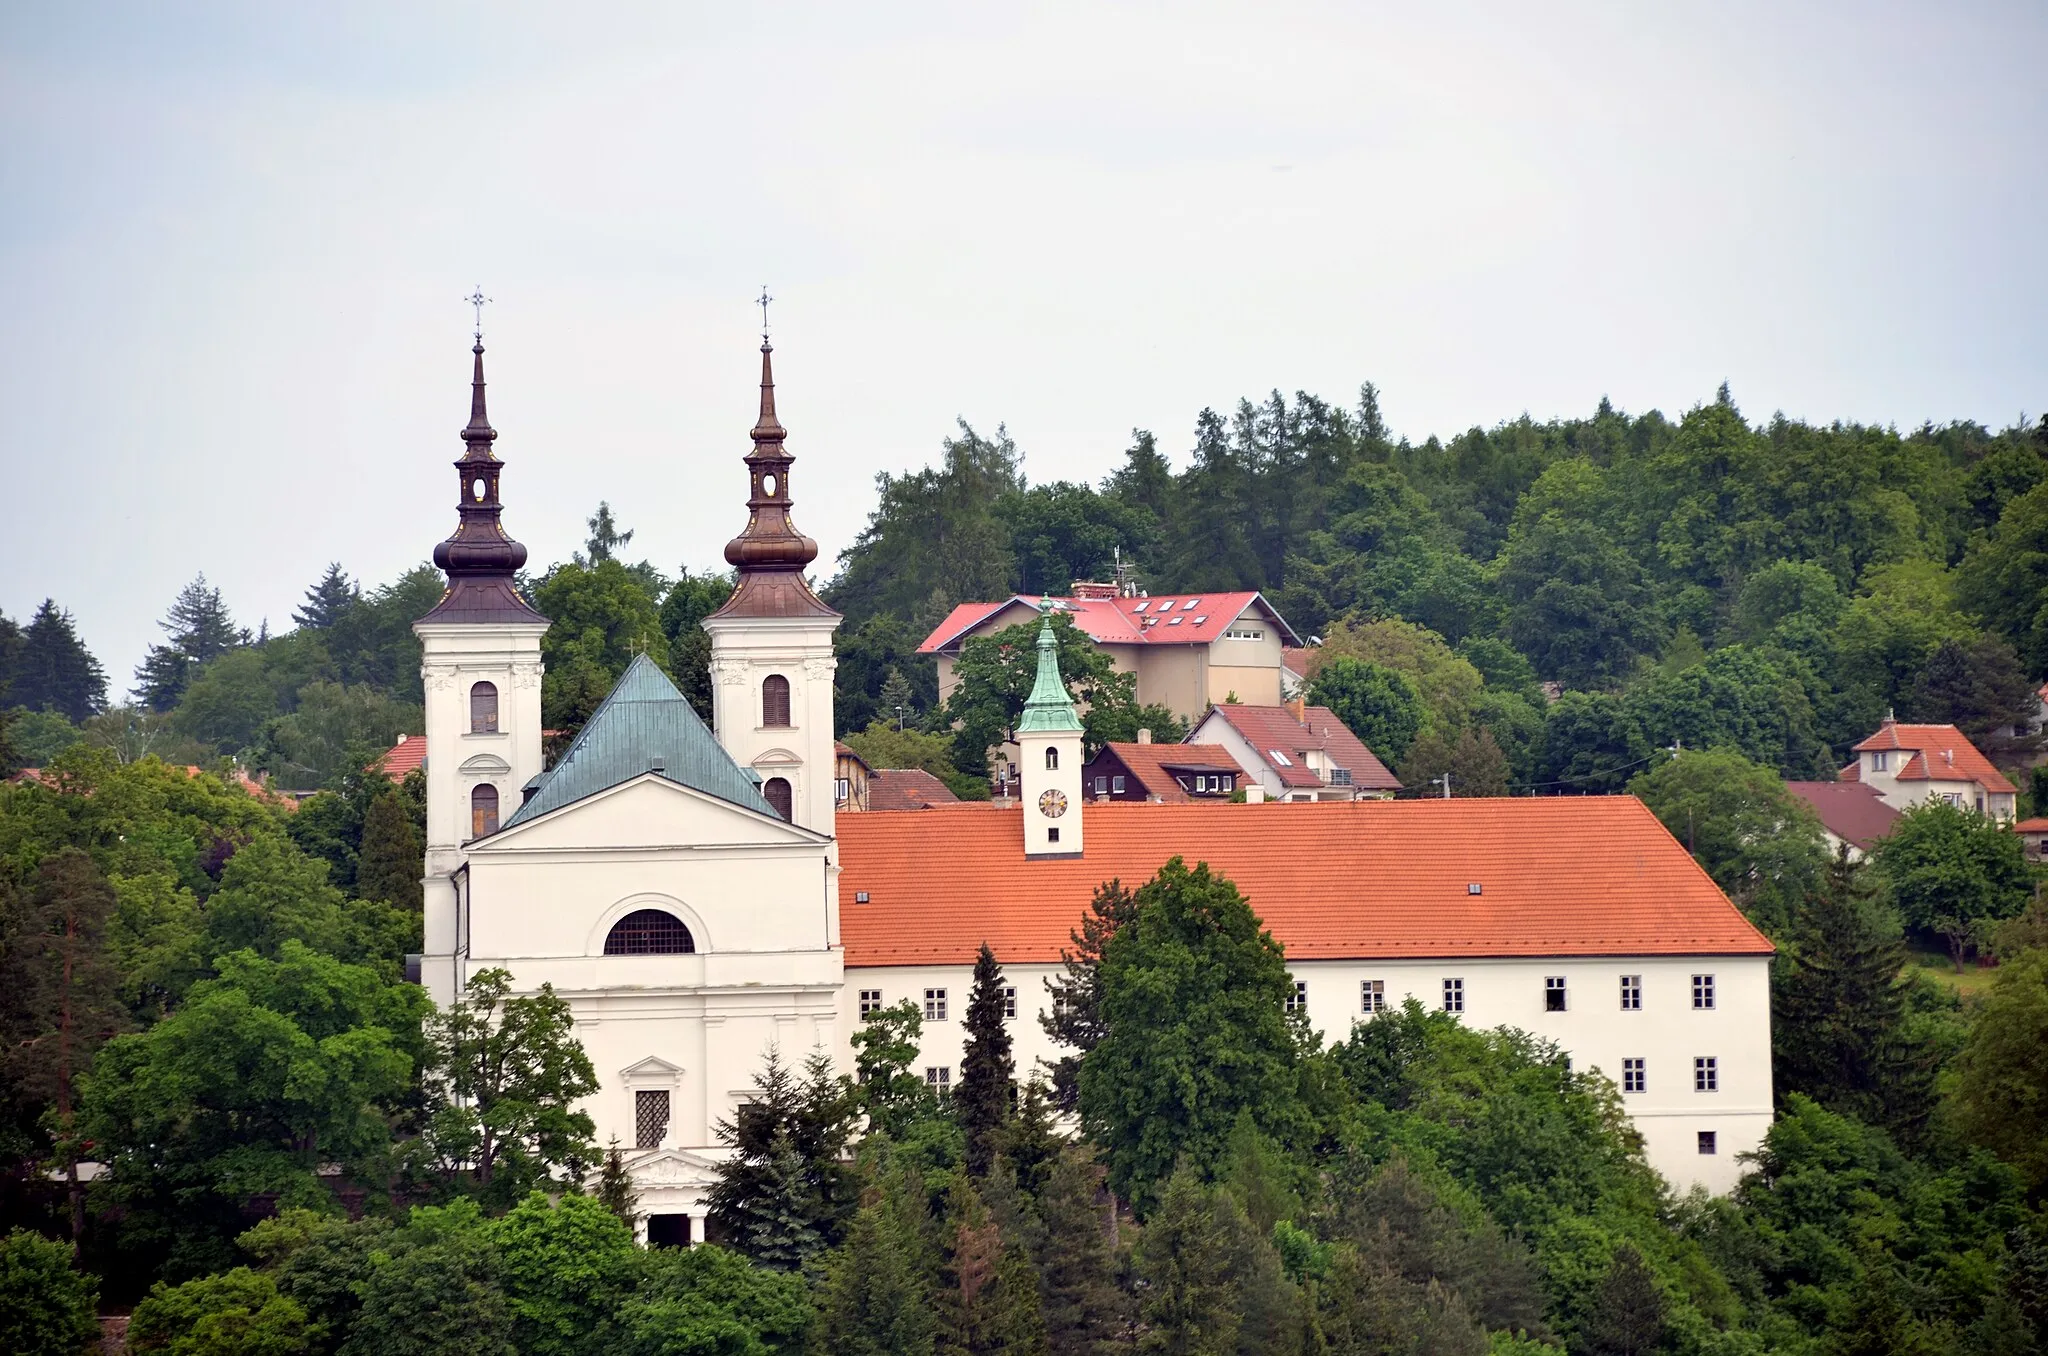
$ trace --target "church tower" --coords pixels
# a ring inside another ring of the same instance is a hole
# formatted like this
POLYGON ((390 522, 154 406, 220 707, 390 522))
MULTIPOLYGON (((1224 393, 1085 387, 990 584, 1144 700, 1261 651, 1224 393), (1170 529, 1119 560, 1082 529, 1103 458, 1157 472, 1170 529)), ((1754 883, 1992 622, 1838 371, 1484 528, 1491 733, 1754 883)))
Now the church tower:
POLYGON ((1026 860, 1082 856, 1084 846, 1082 802, 1082 722, 1060 675, 1050 605, 1046 603, 1037 644, 1037 670, 1035 682, 1014 732, 1019 751, 1025 848, 1026 860))
POLYGON ((441 601, 412 627, 422 642, 428 794, 425 869, 425 956, 422 976, 441 1001, 452 970, 444 962, 463 947, 454 878, 471 840, 493 832, 519 807, 522 787, 541 773, 541 639, 550 623, 518 593, 513 576, 527 559, 526 547, 508 537, 500 522, 500 462, 492 451, 497 435, 487 419, 481 333, 475 343, 471 419, 461 433, 466 452, 454 462, 459 482, 458 525, 453 535, 436 547, 432 558, 449 580, 441 601))
POLYGON ((834 832, 834 631, 842 618, 814 594, 802 572, 819 554, 816 542, 796 530, 790 516, 789 454, 775 408, 770 342, 763 335, 759 417, 751 432, 753 447, 744 457, 750 478, 749 519, 742 533, 726 545, 725 558, 739 573, 734 595, 702 624, 710 635, 715 734, 733 759, 759 776, 764 798, 791 822, 829 836, 834 832))

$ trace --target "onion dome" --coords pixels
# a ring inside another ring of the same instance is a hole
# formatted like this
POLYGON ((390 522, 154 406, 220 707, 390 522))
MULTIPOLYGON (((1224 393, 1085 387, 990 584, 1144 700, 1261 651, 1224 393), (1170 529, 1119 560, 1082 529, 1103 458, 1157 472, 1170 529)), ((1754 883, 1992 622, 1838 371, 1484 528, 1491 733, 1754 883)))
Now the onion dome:
POLYGON ((513 622, 548 623, 519 593, 513 577, 527 559, 527 548, 507 535, 500 521, 499 477, 503 466, 491 449, 498 435, 487 418, 481 336, 475 344, 471 416, 461 435, 465 445, 464 455, 453 463, 459 478, 458 526, 453 534, 434 548, 433 562, 448 575, 448 588, 438 605, 421 620, 444 622, 513 622))
POLYGON ((840 615, 816 597, 802 572, 818 555, 817 543, 796 529, 790 517, 789 469, 794 459, 784 446, 786 432, 776 416, 771 360, 772 345, 763 337, 759 416, 750 434, 754 448, 744 456, 750 475, 749 519, 741 534, 725 545, 725 559, 738 570, 735 592, 715 616, 796 618, 801 617, 835 618, 840 615))

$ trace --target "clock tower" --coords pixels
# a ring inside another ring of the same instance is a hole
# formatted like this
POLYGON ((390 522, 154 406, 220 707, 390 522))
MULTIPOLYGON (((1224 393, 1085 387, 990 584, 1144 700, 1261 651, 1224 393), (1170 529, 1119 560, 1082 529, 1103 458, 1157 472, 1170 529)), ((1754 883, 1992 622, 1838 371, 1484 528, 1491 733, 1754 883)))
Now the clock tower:
POLYGON ((1014 733, 1019 749, 1023 798, 1024 850, 1027 860, 1081 857, 1084 848, 1082 802, 1082 722, 1060 675, 1050 605, 1046 602, 1037 642, 1037 678, 1014 733))

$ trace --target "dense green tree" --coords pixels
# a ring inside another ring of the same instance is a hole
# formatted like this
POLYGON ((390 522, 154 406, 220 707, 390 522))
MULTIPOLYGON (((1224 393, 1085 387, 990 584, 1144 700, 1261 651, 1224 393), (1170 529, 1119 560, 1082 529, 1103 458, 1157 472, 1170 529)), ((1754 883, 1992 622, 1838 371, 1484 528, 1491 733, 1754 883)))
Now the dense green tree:
POLYGON ((1075 1053, 1062 1057, 1053 1068, 1053 1089, 1056 1105, 1070 1113, 1078 1106, 1080 1061, 1099 1044, 1105 1033, 1101 965, 1104 949, 1113 935, 1137 915, 1136 895, 1114 878, 1096 887, 1079 927, 1070 932, 1071 949, 1061 948, 1062 972, 1043 981, 1052 1002, 1041 1009, 1039 1020, 1048 1037, 1075 1053))
POLYGON ((1201 864, 1191 870, 1176 856, 1136 892, 1133 917, 1105 942, 1100 965, 1102 1039, 1084 1056, 1079 1078, 1081 1123, 1105 1152, 1112 1186, 1125 1198, 1146 1198, 1182 1158, 1204 1171, 1216 1162, 1240 1110, 1249 1111, 1257 1127, 1286 1145, 1302 1142, 1310 1121, 1300 1088, 1298 1037, 1283 1010, 1292 989, 1281 950, 1233 884, 1201 864))
MULTIPOLYGON (((423 702, 420 643, 410 627, 439 603, 447 587, 443 574, 432 566, 422 563, 391 583, 365 593, 326 630, 319 633, 343 685, 363 685, 414 707, 423 702)), ((388 743, 387 734, 378 743, 388 743)))
POLYGON ((1511 771, 1508 760, 1490 730, 1467 728, 1448 734, 1432 731, 1416 739, 1399 769, 1404 784, 1420 793, 1441 794, 1429 788, 1449 777, 1449 795, 1469 797, 1503 796, 1509 794, 1511 771))
POLYGON ((221 1274, 201 1277, 173 1286, 160 1282, 135 1310, 127 1332, 128 1349, 136 1353, 161 1352, 173 1356, 301 1356, 310 1349, 314 1331, 304 1308, 278 1292, 274 1278, 242 1266, 221 1274))
POLYGON ((1592 1300, 1590 1311, 1582 1326, 1581 1344, 1591 1356, 1647 1356, 1663 1347, 1666 1305, 1651 1270, 1635 1247, 1625 1243, 1619 1247, 1592 1300))
POLYGON ((1902 696, 1901 707, 1907 720, 1955 725, 1976 744, 1996 749, 1995 736, 2006 736, 2014 726, 2024 727, 2039 706, 2036 685, 2020 667, 2019 657, 2002 637, 1984 635, 1967 642, 1944 639, 1921 667, 1902 696))
POLYGON ((0 1236, 0 1349, 21 1356, 78 1356, 99 1343, 96 1279, 73 1268, 73 1248, 21 1228, 0 1236))
POLYGON ((513 1318, 514 1341, 523 1356, 580 1356, 615 1351, 619 1336, 613 1327, 614 1314, 636 1279, 637 1254, 631 1229, 593 1196, 569 1194, 554 1202, 537 1190, 485 1227, 485 1236, 498 1255, 498 1279, 513 1318))
POLYGON ((1404 675, 1381 665, 1347 657, 1324 659, 1308 687, 1308 703, 1329 708, 1343 724, 1385 762, 1400 764, 1423 726, 1427 712, 1412 682, 1404 675))
POLYGON ((396 700, 367 685, 348 686, 325 679, 308 684, 297 693, 295 710, 268 723, 256 752, 256 765, 274 774, 282 785, 298 789, 314 789, 357 772, 395 743, 396 734, 419 731, 424 724, 420 705, 396 700))
POLYGON ((1046 1338, 1052 1356, 1103 1356, 1129 1320, 1129 1297, 1115 1284, 1116 1260, 1108 1231, 1112 1206, 1103 1187, 1103 1171, 1085 1146, 1071 1144, 1060 1151, 1034 1201, 1043 1226, 1043 1240, 1036 1260, 1040 1277, 1046 1338))
POLYGON ((855 1068, 854 1094, 871 1129, 900 1138, 937 1110, 935 1095, 915 1069, 920 1052, 922 1017, 914 1000, 907 998, 895 1004, 862 1014, 860 1025, 850 1036, 855 1068))
POLYGON ((359 1282, 360 1308, 339 1356, 524 1356, 513 1343, 513 1315, 498 1281, 498 1258, 472 1202, 463 1201, 442 1209, 415 1207, 395 1245, 375 1251, 368 1274, 359 1282))
POLYGON ((599 1202, 630 1229, 639 1217, 638 1196, 631 1174, 625 1166, 618 1140, 614 1134, 606 1148, 596 1196, 599 1202))
POLYGON ((2018 915, 2031 897, 2032 881, 2019 838, 1998 821, 1935 798, 1904 812, 1878 848, 1877 859, 1880 873, 1907 927, 1944 939, 1959 970, 1966 952, 1988 940, 1988 926, 2018 915))
POLYGON ((689 1249, 661 1249, 645 1255, 637 1285, 625 1298, 618 1315, 619 1349, 631 1356, 669 1356, 676 1352, 704 1353, 708 1356, 778 1356, 800 1352, 814 1312, 802 1277, 753 1265, 738 1253, 712 1244, 689 1249))
POLYGON ((173 709, 197 670, 251 639, 247 632, 235 626, 219 590, 207 584, 203 572, 181 590, 159 626, 166 634, 167 642, 151 647, 137 673, 137 693, 150 709, 161 712, 173 709))
POLYGON ((817 1302, 818 1312, 810 1349, 823 1356, 929 1356, 935 1349, 935 1318, 930 1281, 920 1273, 916 1240, 907 1237, 896 1213, 879 1203, 863 1206, 852 1219, 845 1243, 827 1257, 817 1302))
POLYGON ((1636 771, 1651 760, 1651 747, 1635 719, 1618 698, 1599 693, 1567 692, 1548 709, 1536 758, 1536 778, 1542 789, 1553 794, 1595 794, 1619 791, 1636 771))
POLYGON ((1140 1301, 1140 1350, 1175 1356, 1234 1356, 1242 1317, 1240 1297, 1231 1266, 1230 1233, 1225 1213, 1235 1207, 1228 1195, 1204 1186, 1197 1171, 1183 1164, 1165 1183, 1156 1209, 1136 1248, 1136 1269, 1146 1286, 1140 1301))
POLYGON ((542 656, 546 671, 543 681, 543 721, 548 727, 574 734, 635 657, 643 652, 666 671, 670 656, 656 595, 622 563, 607 556, 585 565, 572 562, 558 566, 535 588, 534 605, 552 622, 542 641, 542 656))
POLYGON ((2035 950, 2002 967, 1955 1063, 1954 1100, 1960 1124, 1970 1137, 2013 1163, 2036 1189, 2048 1184, 2048 951, 2035 950))
MULTIPOLYGON (((1038 621, 1029 621, 965 641, 954 667, 956 686, 944 709, 946 719, 957 724, 953 758, 964 773, 984 770, 984 750, 1008 742, 1035 680, 1038 621)), ((1065 612, 1051 612, 1059 669, 1071 697, 1084 708, 1084 747, 1091 753, 1109 739, 1135 737, 1135 674, 1118 671, 1107 654, 1096 647, 1065 612)))
POLYGON ((360 597, 360 586, 349 578, 339 562, 331 562, 321 578, 306 590, 304 604, 292 612, 292 619, 298 626, 314 630, 326 630, 335 626, 360 597))
POLYGON ((1835 625, 1847 603, 1834 574, 1820 565, 1781 559, 1743 580, 1731 617, 1733 639, 1761 644, 1787 622, 1797 617, 1825 629, 1835 625))
POLYGON ((1007 987, 1002 969, 985 941, 978 951, 964 1023, 964 1047, 960 1080, 952 1099, 965 1136, 968 1172, 977 1178, 986 1176, 993 1166, 1003 1130, 1010 1117, 1016 1092, 1012 1042, 1006 1023, 1007 987))
POLYGON ((1393 617, 1364 622, 1341 622, 1331 626, 1314 657, 1319 665, 1311 671, 1312 680, 1321 680, 1324 668, 1341 656, 1390 669, 1408 679, 1423 706, 1423 728, 1448 732, 1464 726, 1485 682, 1480 671, 1431 630, 1393 617))
POLYGON ((1967 605, 2014 644, 2030 673, 2048 672, 2048 535, 2048 482, 2043 482, 2008 502, 1989 533, 1972 541, 1959 572, 1959 591, 1967 605))
POLYGON ((195 672, 178 703, 172 719, 176 730, 231 754, 254 746, 289 694, 282 694, 260 647, 249 647, 231 651, 195 672))
POLYGON ((428 1021, 427 1142, 441 1172, 449 1179, 470 1182, 489 1200, 515 1201, 560 1173, 577 1182, 597 1160, 593 1122, 576 1105, 598 1089, 595 1071, 573 1032, 569 1005, 544 984, 537 993, 513 996, 510 975, 502 969, 485 969, 469 978, 461 998, 428 1021))
POLYGON ((997 506, 997 512, 1010 531, 1010 550, 1015 569, 1011 591, 1034 595, 1066 595, 1076 580, 1113 581, 1117 559, 1133 560, 1150 552, 1156 520, 1150 512, 1079 483, 1053 482, 1010 493, 997 506))
POLYGON ((838 667, 835 676, 835 720, 839 734, 862 730, 877 722, 897 724, 896 695, 885 700, 882 689, 894 675, 906 681, 911 691, 903 713, 906 725, 920 724, 919 716, 931 713, 938 705, 936 667, 931 657, 918 655, 916 648, 925 635, 900 617, 876 616, 854 629, 843 625, 835 632, 834 643, 838 667))
POLYGON ((827 1057, 820 1051, 807 1058, 801 1076, 784 1064, 778 1046, 766 1050, 755 1097, 714 1127, 721 1144, 731 1149, 706 1200, 710 1216, 732 1244, 757 1262, 779 1270, 795 1270, 810 1263, 841 1240, 856 1204, 854 1184, 842 1154, 852 1135, 855 1104, 841 1083, 832 1077, 827 1057))
POLYGON ((1819 819, 1809 804, 1789 792, 1774 772, 1730 750, 1686 751, 1631 779, 1627 785, 1742 909, 1767 930, 1779 930, 1789 923, 1799 903, 1818 887, 1826 867, 1827 852, 1819 819))
POLYGON ((71 1236, 76 1243, 85 1233, 85 1194, 77 1165, 90 1154, 76 1130, 75 1083, 103 1044, 131 1024, 106 936, 117 905, 115 891, 87 854, 67 847, 44 858, 37 866, 32 886, 0 922, 0 1069, 16 1094, 48 1107, 57 1162, 66 1178, 71 1236))
POLYGON ((6 691, 0 697, 10 706, 59 714, 76 726, 106 707, 107 681, 102 667, 77 635, 72 615, 45 598, 22 633, 8 672, 6 691))
POLYGON ((1502 557, 1499 584, 1509 601, 1508 637, 1544 677, 1576 686, 1605 687, 1622 679, 1638 656, 1653 651, 1661 638, 1642 568, 1582 510, 1559 508, 1524 524, 1518 510, 1516 529, 1502 557))
POLYGON ((391 789, 373 799, 364 818, 355 890, 359 898, 382 901, 412 913, 422 909, 422 847, 397 790, 391 789))
POLYGON ((1735 750, 1792 778, 1812 778, 1827 770, 1828 758, 1818 738, 1815 713, 1801 682, 1765 655, 1742 646, 1726 646, 1700 662, 1671 674, 1652 677, 1630 689, 1623 703, 1652 746, 1735 750))
POLYGON ((1006 1244, 1002 1229, 968 1181, 956 1178, 948 1193, 942 1228, 937 1294, 940 1319, 938 1350, 956 1356, 1046 1356, 1047 1350, 1036 1271, 1022 1251, 1006 1244))
POLYGON ((1808 895, 1780 955, 1773 986, 1773 1072, 1779 1099, 1798 1091, 1830 1109, 1886 1128, 1910 1142, 1934 1106, 1933 1062, 1907 1026, 1911 984, 1901 975, 1906 955, 1895 920, 1880 910, 1865 864, 1851 861, 1843 850, 1808 895))

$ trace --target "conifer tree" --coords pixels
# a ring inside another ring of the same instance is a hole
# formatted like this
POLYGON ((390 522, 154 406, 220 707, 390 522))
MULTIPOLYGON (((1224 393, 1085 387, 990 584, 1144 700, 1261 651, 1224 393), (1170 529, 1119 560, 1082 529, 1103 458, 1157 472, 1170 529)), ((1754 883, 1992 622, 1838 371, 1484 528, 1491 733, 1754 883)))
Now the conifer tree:
POLYGON ((57 1156, 67 1176, 73 1242, 82 1236, 85 1223, 84 1193, 76 1168, 82 1153, 75 1134, 74 1079, 89 1068, 97 1048, 128 1025, 128 1013, 119 996, 120 975, 107 952, 105 934, 116 905, 114 890, 90 858, 78 849, 66 847, 42 859, 27 898, 17 897, 0 926, 8 944, 0 953, 0 1063, 8 1083, 50 1106, 58 1139, 57 1156))
POLYGON ((942 1321, 939 1348, 950 1356, 1045 1356, 1047 1350, 1036 1272, 1023 1252, 1006 1247, 1003 1232, 969 1182, 957 1178, 948 1196, 944 1259, 940 1272, 942 1321))
POLYGON ((1779 1098, 1792 1091, 1803 1092, 1833 1111, 1885 1126, 1910 1141, 1924 1124, 1932 1104, 1933 1058, 1910 1037, 1906 1027, 1910 985, 1901 975, 1907 954, 1895 925, 1876 911, 1864 864, 1850 861, 1845 850, 1832 861, 1820 890, 1809 895, 1790 942, 1773 997, 1774 1070, 1779 1098))
POLYGON ((1039 1017, 1046 1034, 1076 1052, 1062 1058, 1053 1066, 1053 1091, 1056 1107, 1070 1114, 1078 1105, 1078 1073, 1081 1059, 1098 1044, 1103 1034, 1100 968, 1103 949, 1115 932, 1136 914, 1135 895, 1114 878, 1096 887, 1079 930, 1070 932, 1072 950, 1062 949, 1063 976, 1044 980, 1053 1001, 1039 1017))
POLYGON ((359 586, 349 579, 338 562, 332 562, 320 580, 306 590, 304 605, 291 614, 295 623, 304 628, 322 630, 332 628, 357 601, 360 595, 359 586))
POLYGON ((1168 1180, 1158 1205, 1136 1247, 1137 1273, 1146 1283, 1139 1316, 1144 1329, 1138 1349, 1170 1356, 1232 1356, 1238 1350, 1239 1296, 1232 1275, 1228 1233, 1217 1211, 1215 1195, 1185 1163, 1168 1180))
POLYGON ((895 1214, 884 1201, 864 1206, 854 1217, 846 1242, 828 1258, 810 1348, 820 1356, 932 1356, 935 1322, 929 1287, 913 1263, 913 1251, 895 1214))
POLYGON ((892 666, 880 687, 877 699, 876 710, 878 718, 895 724, 899 729, 915 724, 917 716, 914 700, 914 690, 909 680, 896 668, 892 666))
POLYGON ((209 585, 203 573, 182 589, 160 625, 176 649, 195 665, 203 665, 241 644, 247 643, 249 637, 233 624, 219 589, 209 585))
POLYGON ((6 705, 59 713, 76 726, 106 708, 107 682, 103 668, 77 635, 71 614, 46 597, 21 635, 8 676, 7 690, 0 698, 6 705))
POLYGON ((984 941, 978 953, 965 1021, 965 1042, 961 1080, 954 1094, 955 1109, 965 1135, 968 1171, 977 1178, 987 1176, 999 1148, 999 1138, 1011 1113, 1015 1071, 1012 1041, 1006 1025, 1003 974, 990 947, 984 941))
POLYGON ((631 1229, 638 1217, 638 1198, 630 1175, 624 1166, 618 1139, 615 1134, 609 1141, 601 1174, 597 1198, 615 1216, 631 1229))
POLYGON ((361 846, 358 860, 355 893, 364 900, 380 900, 417 913, 423 906, 422 880, 423 858, 420 842, 397 790, 387 790, 372 800, 364 817, 361 846))
POLYGON ((1653 1273, 1633 1245, 1624 1242, 1617 1250, 1594 1295, 1590 1312, 1582 1326, 1582 1345, 1593 1356, 1644 1356, 1659 1349, 1664 1337, 1666 1304, 1653 1273))
POLYGON ((1107 1228, 1109 1204, 1102 1185, 1103 1171, 1086 1148, 1074 1143, 1057 1157, 1036 1200, 1044 1240, 1037 1258, 1048 1347, 1054 1356, 1103 1356, 1128 1321, 1128 1300, 1115 1281, 1115 1256, 1107 1228))
POLYGON ((850 1171, 841 1160, 851 1132, 855 1108, 821 1051, 808 1058, 801 1079, 783 1060, 777 1047, 768 1047, 755 1101, 738 1107, 733 1118, 715 1126, 720 1141, 734 1152, 718 1168, 718 1179, 707 1195, 708 1212, 739 1248, 768 1266, 795 1270, 837 1242, 856 1203, 850 1171))

